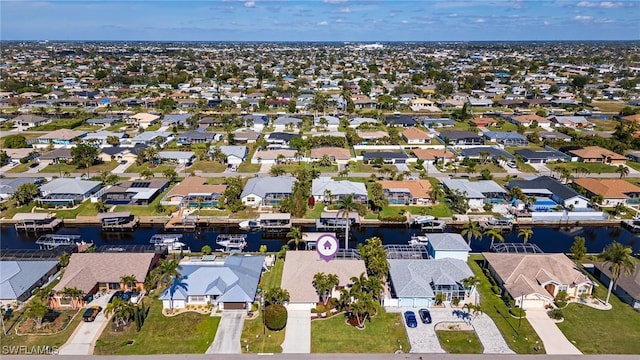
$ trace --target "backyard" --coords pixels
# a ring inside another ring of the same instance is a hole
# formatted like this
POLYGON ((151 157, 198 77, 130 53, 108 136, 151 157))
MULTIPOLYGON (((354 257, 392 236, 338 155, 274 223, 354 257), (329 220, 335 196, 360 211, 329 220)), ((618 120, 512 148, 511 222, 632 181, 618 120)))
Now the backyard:
MULTIPOLYGON (((608 311, 599 310, 580 304, 572 303, 562 310, 566 319, 557 325, 565 336, 577 346, 580 351, 586 354, 640 354, 640 313, 621 301, 618 297, 612 294, 610 300, 613 309, 608 311)), ((599 285, 594 288, 593 296, 602 299, 606 299, 607 287, 596 281, 599 285)))
POLYGON ((378 313, 370 322, 366 322, 365 330, 360 330, 345 323, 346 319, 342 313, 327 319, 311 321, 311 353, 386 353, 390 354, 401 349, 406 353, 411 349, 407 338, 405 327, 400 314, 396 313, 386 313, 382 307, 378 313))
POLYGON ((134 321, 123 331, 115 332, 112 326, 107 326, 96 343, 94 354, 99 355, 131 355, 154 354, 201 354, 205 352, 212 342, 215 336, 220 319, 220 317, 200 314, 193 312, 188 312, 171 317, 163 316, 162 311, 162 301, 146 297, 146 304, 150 305, 149 314, 140 331, 137 331, 134 321))
POLYGON ((512 317, 509 313, 507 306, 500 297, 495 295, 491 289, 491 285, 481 268, 480 265, 484 259, 481 255, 470 255, 468 263, 475 276, 480 282, 477 288, 480 294, 482 311, 490 317, 491 317, 509 346, 514 351, 519 354, 525 354, 544 353, 542 342, 533 328, 525 318, 521 319, 521 323, 519 326, 519 319, 512 317), (535 351, 534 347, 539 347, 539 352, 535 351))
POLYGON ((57 209, 53 208, 49 209, 39 209, 35 211, 37 212, 46 213, 51 212, 55 213, 56 217, 60 219, 75 219, 78 215, 87 216, 93 216, 98 214, 98 210, 95 206, 95 204, 88 200, 86 200, 76 207, 71 209, 57 209))

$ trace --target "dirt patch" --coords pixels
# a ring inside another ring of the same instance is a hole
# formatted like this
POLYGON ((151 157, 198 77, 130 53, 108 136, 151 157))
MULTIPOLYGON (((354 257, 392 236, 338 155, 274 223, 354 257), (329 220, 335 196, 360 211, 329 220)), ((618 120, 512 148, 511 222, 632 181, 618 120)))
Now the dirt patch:
POLYGON ((16 331, 19 335, 36 334, 45 335, 50 334, 54 334, 64 330, 78 312, 80 310, 65 310, 61 311, 51 311, 43 318, 42 325, 38 328, 36 323, 32 318, 28 318, 21 322, 16 331))
POLYGON ((463 322, 440 322, 435 325, 435 330, 438 331, 474 331, 474 330, 473 326, 467 323, 463 322))

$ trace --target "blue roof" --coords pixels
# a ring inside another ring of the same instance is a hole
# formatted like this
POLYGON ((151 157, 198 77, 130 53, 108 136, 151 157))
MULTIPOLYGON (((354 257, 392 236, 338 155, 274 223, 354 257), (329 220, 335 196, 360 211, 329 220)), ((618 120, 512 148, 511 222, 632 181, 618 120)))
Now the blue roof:
POLYGON ((58 265, 58 261, 0 261, 0 299, 11 300, 17 299, 32 288, 41 278, 58 265))
POLYGON ((526 140, 525 136, 515 132, 502 132, 492 131, 488 131, 484 133, 484 137, 491 139, 499 139, 497 140, 507 139, 526 140))

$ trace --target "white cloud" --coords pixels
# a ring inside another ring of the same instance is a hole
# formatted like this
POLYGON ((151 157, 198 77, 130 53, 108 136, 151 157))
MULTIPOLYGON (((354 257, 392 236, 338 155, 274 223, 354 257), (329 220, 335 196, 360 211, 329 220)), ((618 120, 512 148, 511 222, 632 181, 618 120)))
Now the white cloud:
POLYGON ((351 13, 352 11, 352 9, 348 7, 344 8, 342 8, 337 11, 340 13, 351 13))
POLYGON ((406 24, 410 22, 407 20, 402 20, 401 22, 402 24, 406 24))
POLYGON ((248 1, 244 3, 244 6, 248 8, 251 8, 255 7, 255 1, 248 1))
POLYGON ((579 7, 598 8, 596 7, 605 8, 619 8, 624 6, 626 5, 622 2, 612 2, 608 1, 602 2, 596 2, 582 1, 578 3, 575 5, 579 7))
POLYGON ((345 3, 349 0, 324 0, 323 2, 327 4, 331 4, 333 5, 345 3))
POLYGON ((615 21, 614 19, 604 18, 600 18, 602 19, 598 19, 594 20, 595 23, 606 24, 610 23, 614 23, 615 21))
POLYGON ((476 18, 476 23, 484 23, 485 21, 485 19, 481 18, 477 19, 476 18))
POLYGON ((544 21, 543 23, 544 25, 548 25, 551 24, 547 21, 544 21))
POLYGON ((327 26, 328 24, 328 22, 326 21, 321 21, 316 24, 319 26, 327 26))
POLYGON ((588 21, 592 19, 592 17, 590 16, 578 15, 574 17, 574 20, 583 21, 588 21))

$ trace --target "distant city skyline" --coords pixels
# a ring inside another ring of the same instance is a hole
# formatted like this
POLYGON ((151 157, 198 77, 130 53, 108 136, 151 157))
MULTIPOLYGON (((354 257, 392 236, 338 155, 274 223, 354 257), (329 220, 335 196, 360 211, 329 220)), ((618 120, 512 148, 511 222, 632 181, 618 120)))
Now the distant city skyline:
POLYGON ((245 1, 231 0, 209 1, 124 1, 114 0, 92 1, 59 1, 1 0, 0 5, 0 40, 126 40, 154 41, 416 41, 619 40, 640 40, 640 1, 582 1, 568 0, 528 1, 518 0, 468 1, 394 1, 372 0, 245 1))

